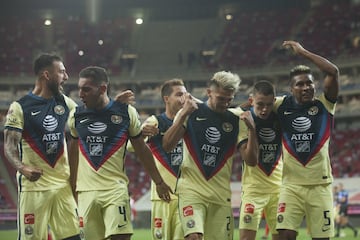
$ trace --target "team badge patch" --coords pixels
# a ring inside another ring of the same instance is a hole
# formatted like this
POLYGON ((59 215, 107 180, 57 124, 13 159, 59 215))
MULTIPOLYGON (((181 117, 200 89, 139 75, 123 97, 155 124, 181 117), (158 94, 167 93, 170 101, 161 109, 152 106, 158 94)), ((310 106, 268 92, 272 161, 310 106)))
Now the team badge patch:
POLYGON ((195 221, 192 219, 188 221, 186 225, 187 225, 188 228, 194 228, 195 226, 195 221))
POLYGON ((226 122, 222 124, 222 129, 226 132, 231 132, 233 129, 233 127, 231 123, 227 122, 226 122))
POLYGON ((249 215, 245 215, 244 218, 244 222, 246 223, 250 223, 252 221, 252 217, 249 215))
POLYGON ((282 223, 284 219, 283 216, 284 215, 278 215, 277 220, 278 223, 282 223))
POLYGON ((162 239, 162 233, 158 228, 155 232, 155 237, 158 239, 162 239))
POLYGON ((28 235, 32 235, 33 233, 33 227, 29 226, 26 226, 25 230, 25 234, 28 235))
POLYGON ((111 122, 113 122, 115 124, 120 124, 122 121, 122 117, 118 115, 112 115, 111 118, 111 122))
POLYGON ((58 105, 54 107, 54 112, 59 115, 63 115, 65 113, 65 109, 62 105, 58 105))
POLYGON ((193 214, 193 210, 192 206, 187 206, 183 208, 183 216, 185 217, 194 215, 193 214))
POLYGON ((319 110, 317 106, 315 106, 311 107, 308 111, 308 114, 311 115, 316 115, 317 114, 319 110))

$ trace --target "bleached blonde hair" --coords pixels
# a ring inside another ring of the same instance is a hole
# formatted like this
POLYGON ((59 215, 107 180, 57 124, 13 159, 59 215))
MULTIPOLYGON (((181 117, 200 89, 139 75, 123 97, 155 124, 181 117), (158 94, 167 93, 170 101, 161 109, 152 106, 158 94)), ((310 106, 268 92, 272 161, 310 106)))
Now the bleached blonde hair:
POLYGON ((209 87, 214 86, 221 88, 225 90, 230 90, 236 92, 238 91, 241 81, 240 77, 236 74, 232 73, 229 71, 220 71, 215 73, 210 81, 209 86, 209 87))

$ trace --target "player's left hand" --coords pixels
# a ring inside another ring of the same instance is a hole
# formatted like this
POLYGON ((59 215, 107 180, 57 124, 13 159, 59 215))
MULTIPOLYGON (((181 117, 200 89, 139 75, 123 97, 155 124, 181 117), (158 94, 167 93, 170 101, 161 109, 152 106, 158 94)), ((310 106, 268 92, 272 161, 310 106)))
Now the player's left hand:
POLYGON ((166 202, 169 203, 171 199, 170 194, 171 193, 173 193, 170 187, 163 181, 159 184, 156 184, 156 189, 157 193, 160 198, 161 199, 166 202))
POLYGON ((136 103, 135 100, 135 94, 130 90, 126 90, 122 92, 121 92, 116 95, 114 99, 116 100, 114 101, 118 101, 120 102, 129 104, 134 105, 136 103))

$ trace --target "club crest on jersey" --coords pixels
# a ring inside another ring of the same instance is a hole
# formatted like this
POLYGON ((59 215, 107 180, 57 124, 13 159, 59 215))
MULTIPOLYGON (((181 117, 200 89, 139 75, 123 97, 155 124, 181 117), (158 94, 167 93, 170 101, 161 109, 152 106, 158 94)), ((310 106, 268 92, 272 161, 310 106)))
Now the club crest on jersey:
POLYGON ((113 122, 115 124, 120 124, 122 121, 122 117, 118 115, 112 115, 111 118, 111 122, 113 122))
POLYGON ((252 217, 249 215, 245 215, 244 218, 244 222, 246 223, 250 223, 252 221, 252 217))
POLYGON ((194 228, 195 226, 195 221, 192 219, 188 221, 186 225, 187 225, 188 228, 194 228))
POLYGON ((59 115, 63 115, 65 112, 65 108, 61 105, 56 105, 54 108, 54 112, 59 115))
POLYGON ((222 129, 226 132, 231 132, 233 129, 233 127, 231 123, 227 122, 226 122, 222 124, 222 129))
POLYGON ((25 230, 25 234, 28 235, 32 235, 33 233, 33 227, 29 226, 26 226, 25 230))
POLYGON ((162 239, 163 235, 162 237, 162 233, 161 230, 157 229, 155 233, 155 237, 158 239, 162 239))
POLYGON ((308 114, 311 115, 316 115, 317 114, 319 110, 317 106, 313 106, 308 110, 308 114))

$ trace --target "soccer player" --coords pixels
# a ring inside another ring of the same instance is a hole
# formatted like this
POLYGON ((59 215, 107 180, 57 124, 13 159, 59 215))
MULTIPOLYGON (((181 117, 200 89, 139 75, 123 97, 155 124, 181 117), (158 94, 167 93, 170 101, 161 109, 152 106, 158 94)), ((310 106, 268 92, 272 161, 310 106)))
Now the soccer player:
POLYGON ((340 228, 349 227, 352 231, 353 229, 354 237, 357 237, 358 233, 358 231, 349 220, 348 211, 348 205, 349 195, 348 191, 344 189, 343 183, 339 183, 338 185, 338 189, 336 198, 337 200, 337 204, 339 207, 339 215, 336 224, 336 232, 335 237, 340 237, 340 228))
POLYGON ((155 183, 157 192, 160 198, 166 202, 170 202, 170 188, 163 180, 155 165, 151 152, 141 136, 141 126, 136 109, 130 105, 111 100, 107 94, 109 81, 106 71, 102 67, 91 66, 80 71, 78 85, 80 98, 84 104, 70 113, 69 124, 72 138, 78 138, 80 152, 71 152, 70 158, 74 163, 78 162, 77 187, 79 210, 79 214, 82 219, 85 239, 89 240, 94 239, 130 240, 133 232, 131 221, 131 210, 128 189, 128 179, 124 170, 124 158, 127 142, 130 140, 137 156, 155 183))
POLYGON ((275 108, 282 126, 283 156, 284 161, 283 172, 283 184, 281 189, 277 215, 277 229, 281 240, 296 239, 298 228, 305 217, 312 239, 328 239, 334 235, 334 225, 333 206, 332 185, 333 179, 328 148, 332 128, 336 102, 339 90, 339 70, 335 65, 326 59, 305 49, 300 43, 293 41, 284 41, 283 46, 288 49, 292 49, 294 53, 299 55, 309 60, 319 68, 325 75, 322 85, 323 92, 316 98, 314 79, 310 68, 302 65, 294 67, 290 72, 290 95, 282 97, 276 99, 275 108))
POLYGON ((228 110, 240 83, 239 76, 230 72, 222 71, 215 73, 209 83, 207 90, 208 100, 204 103, 198 104, 190 95, 186 93, 184 106, 177 114, 172 125, 166 132, 163 139, 163 148, 167 151, 174 149, 180 139, 183 138, 183 158, 176 190, 179 200, 179 212, 184 234, 186 240, 198 240, 202 239, 213 240, 225 240, 233 238, 233 219, 231 205, 231 193, 230 184, 231 170, 234 152, 240 143, 247 140, 249 144, 241 144, 240 151, 246 159, 253 159, 253 165, 256 165, 258 152, 255 127, 250 112, 243 112, 240 117, 228 110))
POLYGON ((273 240, 278 238, 278 234, 276 230, 276 213, 282 179, 282 170, 283 164, 281 158, 282 154, 281 141, 281 135, 279 123, 276 114, 272 111, 275 101, 275 90, 273 85, 267 81, 260 81, 254 84, 252 93, 249 99, 251 106, 250 111, 254 120, 256 128, 257 138, 259 144, 258 163, 255 167, 248 164, 247 158, 243 163, 242 184, 242 199, 240 209, 239 227, 240 229, 240 240, 255 240, 256 235, 263 213, 265 214, 266 221, 271 230, 273 240))
MULTIPOLYGON (((167 154, 162 147, 163 136, 167 129, 172 125, 174 117, 184 104, 186 89, 182 80, 180 79, 170 79, 172 80, 165 81, 161 87, 161 94, 165 107, 165 112, 158 115, 153 115, 144 121, 142 128, 142 132, 143 136, 148 138, 147 142, 153 154, 157 166, 162 176, 174 192, 179 172, 179 168, 182 162, 182 145, 184 141, 180 140, 172 151, 167 154)), ((155 240, 160 239, 183 240, 184 236, 179 218, 178 205, 178 199, 176 195, 171 195, 171 199, 170 204, 160 200, 155 191, 156 187, 155 183, 152 180, 151 189, 151 199, 152 203, 151 218, 151 223, 152 239, 155 240)))
POLYGON ((70 172, 65 138, 65 126, 70 111, 75 108, 76 104, 62 93, 62 86, 69 78, 61 58, 57 55, 41 54, 34 62, 34 69, 37 79, 33 90, 23 97, 11 104, 7 114, 4 133, 5 144, 4 149, 7 158, 17 170, 19 204, 18 209, 18 229, 19 239, 47 239, 48 223, 56 239, 80 239, 78 219, 76 211, 77 207, 70 184, 70 172))

